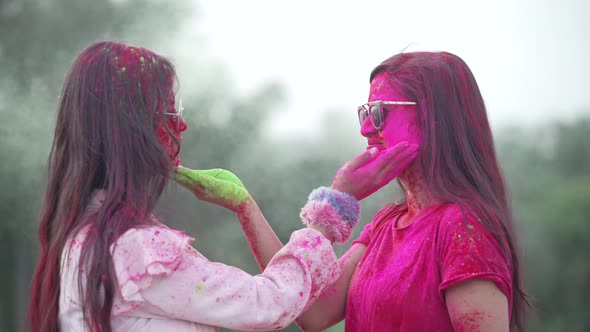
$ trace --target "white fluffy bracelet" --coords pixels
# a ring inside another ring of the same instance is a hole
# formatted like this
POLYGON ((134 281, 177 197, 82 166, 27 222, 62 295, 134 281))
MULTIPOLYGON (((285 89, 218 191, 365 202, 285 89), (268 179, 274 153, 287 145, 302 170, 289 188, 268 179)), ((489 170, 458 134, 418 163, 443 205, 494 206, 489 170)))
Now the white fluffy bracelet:
POLYGON ((319 225, 325 227, 330 234, 333 235, 336 243, 344 243, 349 240, 352 234, 352 230, 358 222, 360 218, 360 206, 358 201, 351 195, 326 187, 319 187, 311 192, 308 201, 301 211, 300 216, 304 224, 309 225, 319 225))

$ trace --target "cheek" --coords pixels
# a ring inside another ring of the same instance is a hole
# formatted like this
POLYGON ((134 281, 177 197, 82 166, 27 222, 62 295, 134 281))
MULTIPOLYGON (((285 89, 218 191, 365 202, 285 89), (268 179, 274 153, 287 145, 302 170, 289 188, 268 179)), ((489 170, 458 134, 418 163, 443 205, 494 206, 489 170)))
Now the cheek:
POLYGON ((408 130, 408 142, 411 144, 421 145, 421 139, 422 138, 420 129, 416 123, 414 122, 413 122, 409 125, 408 130))
POLYGON ((170 157, 171 159, 175 156, 177 151, 177 147, 176 143, 173 139, 166 131, 164 128, 159 128, 156 132, 159 141, 161 145, 170 157))
POLYGON ((156 132, 158 140, 159 141, 161 145, 165 146, 169 144, 173 141, 169 134, 168 133, 164 128, 158 128, 156 132))
POLYGON ((419 145, 421 142, 421 135, 420 130, 417 124, 417 120, 413 114, 399 112, 395 117, 386 120, 384 129, 382 132, 383 138, 388 147, 392 147, 401 142, 407 141, 410 144, 414 144, 419 145))

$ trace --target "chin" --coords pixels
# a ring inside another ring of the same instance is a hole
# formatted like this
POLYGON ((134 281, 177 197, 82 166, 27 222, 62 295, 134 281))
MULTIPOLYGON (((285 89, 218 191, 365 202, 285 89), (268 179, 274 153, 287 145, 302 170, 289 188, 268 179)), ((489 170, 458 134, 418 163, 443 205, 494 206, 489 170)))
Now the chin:
POLYGON ((383 144, 374 144, 372 145, 368 145, 366 149, 368 150, 372 148, 376 148, 380 151, 382 151, 386 149, 386 146, 383 144))

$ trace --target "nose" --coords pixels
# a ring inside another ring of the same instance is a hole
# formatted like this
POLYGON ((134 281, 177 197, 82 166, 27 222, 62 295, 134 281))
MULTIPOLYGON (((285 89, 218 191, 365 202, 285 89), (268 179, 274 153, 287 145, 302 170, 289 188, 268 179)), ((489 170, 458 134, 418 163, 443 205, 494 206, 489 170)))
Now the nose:
POLYGON ((179 121, 178 128, 180 132, 182 132, 186 131, 188 129, 188 125, 184 119, 180 118, 179 117, 179 121))
POLYGON ((370 119, 370 116, 366 118, 361 125, 361 135, 365 137, 369 137, 373 135, 377 134, 377 131, 373 125, 371 118, 370 119))

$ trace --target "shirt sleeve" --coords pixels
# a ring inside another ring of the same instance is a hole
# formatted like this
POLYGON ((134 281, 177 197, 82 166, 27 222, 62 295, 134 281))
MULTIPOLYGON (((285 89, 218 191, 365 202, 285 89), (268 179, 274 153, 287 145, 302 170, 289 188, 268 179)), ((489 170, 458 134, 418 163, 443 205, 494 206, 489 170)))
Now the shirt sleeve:
POLYGON ((444 291, 452 286, 468 280, 475 279, 488 280, 494 282, 499 289, 506 295, 511 307, 512 299, 512 272, 507 260, 504 256, 498 242, 490 232, 475 218, 467 213, 465 215, 458 208, 451 208, 451 213, 447 213, 441 221, 439 237, 439 256, 441 260, 441 283, 439 287, 440 296, 444 298, 444 291))
POLYGON ((189 245, 192 239, 179 232, 166 229, 158 234, 159 239, 154 241, 153 230, 124 234, 118 243, 123 243, 114 250, 113 259, 123 302, 128 306, 128 315, 133 315, 132 309, 141 307, 141 311, 154 315, 186 320, 208 325, 241 330, 264 330, 284 328, 305 310, 306 306, 317 298, 325 288, 337 280, 340 275, 337 259, 330 242, 318 231, 311 229, 303 229, 293 233, 289 242, 272 259, 263 273, 253 276, 237 268, 223 264, 209 261, 189 245))
POLYGON ((357 244, 357 243, 362 244, 366 246, 370 243, 371 239, 371 233, 373 224, 372 222, 367 224, 363 227, 363 228, 358 238, 352 242, 352 245, 357 244))

